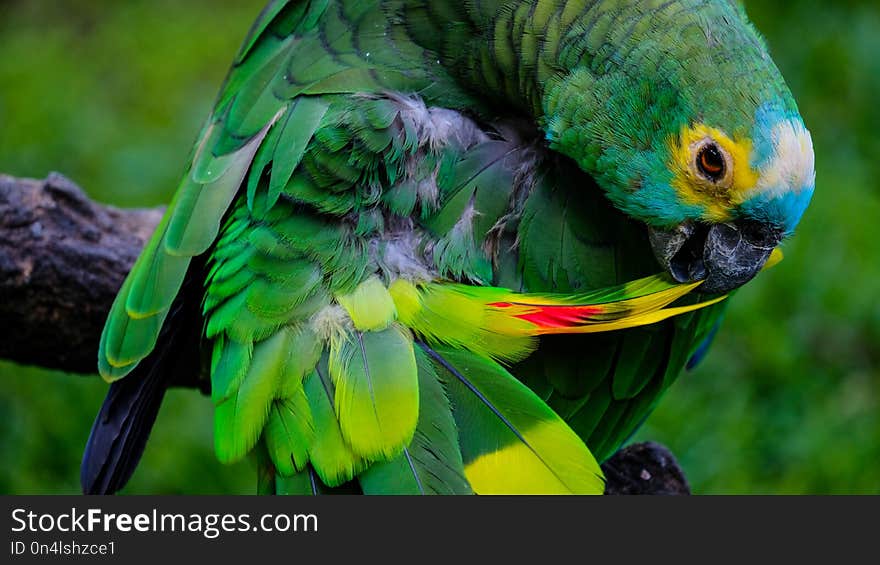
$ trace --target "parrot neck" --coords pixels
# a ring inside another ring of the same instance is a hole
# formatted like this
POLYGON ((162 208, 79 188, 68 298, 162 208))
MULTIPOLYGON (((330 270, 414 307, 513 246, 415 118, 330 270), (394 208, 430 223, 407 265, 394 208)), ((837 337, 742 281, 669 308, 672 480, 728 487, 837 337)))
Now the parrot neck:
POLYGON ((397 0, 405 3, 409 31, 415 40, 438 55, 438 61, 478 98, 489 102, 491 113, 528 113, 543 132, 551 148, 575 160, 582 169, 591 174, 614 202, 626 208, 632 201, 631 192, 663 195, 630 212, 640 216, 674 200, 665 157, 668 143, 683 127, 712 109, 711 121, 728 125, 732 136, 750 133, 756 101, 776 101, 785 108, 795 107, 762 41, 737 3, 684 0, 662 3, 609 0, 482 0, 476 3, 447 0, 397 0))
MULTIPOLYGON (((633 146, 624 139, 618 151, 608 152, 608 135, 626 129, 624 133, 652 140, 659 125, 676 132, 688 113, 683 97, 670 95, 669 77, 664 78, 656 29, 645 29, 637 23, 645 20, 645 7, 637 2, 625 3, 613 0, 484 0, 477 2, 400 0, 409 21, 408 29, 416 42, 438 54, 438 61, 466 87, 491 103, 489 111, 501 114, 508 108, 513 113, 530 115, 554 149, 574 159, 586 171, 594 175, 603 188, 624 186, 645 171, 614 171, 613 162, 628 161, 624 153, 633 146), (644 114, 661 115, 662 119, 645 124, 644 114), (635 132, 644 123, 652 132, 635 132)), ((697 0, 681 0, 673 3, 677 9, 685 8, 697 0)), ((665 29, 661 34, 664 40, 675 33, 665 29)))
MULTIPOLYGON (((657 80, 661 50, 656 47, 656 31, 637 24, 646 19, 645 7, 639 3, 623 3, 613 0, 482 0, 476 3, 456 0, 385 0, 385 11, 406 18, 409 35, 417 43, 435 53, 438 61, 467 89, 476 94, 494 116, 505 113, 530 115, 552 143, 559 138, 554 128, 588 124, 598 118, 604 104, 619 94, 633 88, 633 79, 647 82, 655 91, 662 90, 667 80, 657 80)), ((639 120, 641 116, 614 115, 616 130, 625 119, 639 120)), ((679 11, 698 0, 680 0, 673 5, 679 11)), ((588 145, 591 140, 583 138, 587 131, 578 131, 579 143, 588 145)), ((569 155, 582 165, 589 164, 582 155, 569 155)), ((663 31, 664 40, 675 32, 663 31)))

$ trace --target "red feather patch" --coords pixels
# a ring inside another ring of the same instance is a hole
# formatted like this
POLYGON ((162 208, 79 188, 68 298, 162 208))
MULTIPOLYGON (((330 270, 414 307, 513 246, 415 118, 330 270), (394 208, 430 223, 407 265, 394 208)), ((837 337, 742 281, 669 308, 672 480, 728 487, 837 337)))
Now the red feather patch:
MULTIPOLYGON (((592 316, 603 313, 604 309, 600 306, 540 306, 528 305, 532 311, 526 313, 513 315, 515 317, 531 323, 541 328, 563 328, 581 325, 592 316)), ((500 308, 511 308, 514 304, 503 302, 489 304, 489 306, 500 308)), ((516 306, 522 307, 527 305, 516 304, 516 306)))

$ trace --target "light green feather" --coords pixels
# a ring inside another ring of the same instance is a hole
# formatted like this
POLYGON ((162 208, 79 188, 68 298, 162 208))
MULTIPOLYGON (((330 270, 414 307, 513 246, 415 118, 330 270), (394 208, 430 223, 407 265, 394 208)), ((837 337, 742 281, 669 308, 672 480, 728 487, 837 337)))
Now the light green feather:
POLYGON ((334 388, 327 372, 326 362, 322 362, 305 380, 304 387, 311 411, 315 431, 315 435, 309 455, 310 461, 322 482, 331 487, 338 486, 349 481, 366 468, 368 464, 363 458, 353 452, 343 438, 333 407, 334 388))
POLYGON ((283 476, 290 476, 305 469, 308 459, 308 451, 315 435, 311 412, 304 390, 301 388, 291 396, 274 401, 263 433, 268 452, 275 466, 277 472, 283 476))
POLYGON ((254 350, 253 341, 241 342, 223 337, 218 337, 213 346, 211 377, 211 389, 213 403, 217 405, 228 399, 237 392, 251 365, 254 350))
POLYGON ((253 358, 246 374, 236 392, 215 407, 215 453, 221 462, 233 462, 239 460, 253 448, 261 434, 265 424, 289 355, 285 332, 278 332, 266 340, 254 345, 253 358))
POLYGON ((213 243, 219 231, 221 221, 239 189, 256 152, 278 115, 274 117, 269 116, 267 124, 260 130, 256 132, 247 144, 237 150, 233 161, 228 170, 219 178, 207 184, 201 184, 186 178, 178 190, 177 203, 173 210, 169 209, 170 219, 165 247, 169 254, 194 256, 203 253, 213 243))
POLYGON ((458 433, 446 393, 432 364, 422 350, 416 348, 416 359, 419 373, 419 420, 413 440, 401 454, 388 462, 377 462, 359 476, 359 482, 365 494, 472 494, 471 488, 465 477, 464 467, 459 446, 458 433))
POLYGON ((411 441, 418 419, 419 406, 418 389, 418 373, 413 350, 412 338, 407 330, 396 324, 384 330, 373 332, 352 331, 331 339, 329 370, 336 388, 334 406, 343 436, 354 452, 368 459, 394 458, 411 441))
POLYGON ((327 110, 328 106, 327 102, 317 97, 301 97, 296 100, 293 107, 289 110, 280 135, 280 139, 273 157, 274 164, 271 171, 267 207, 273 206, 292 175, 295 168, 300 162, 308 144, 327 110))
POLYGON ((277 395, 281 398, 293 397, 303 386, 304 380, 315 368, 320 358, 324 346, 323 342, 309 324, 303 324, 297 327, 287 327, 288 342, 287 347, 289 354, 282 379, 279 385, 277 395))

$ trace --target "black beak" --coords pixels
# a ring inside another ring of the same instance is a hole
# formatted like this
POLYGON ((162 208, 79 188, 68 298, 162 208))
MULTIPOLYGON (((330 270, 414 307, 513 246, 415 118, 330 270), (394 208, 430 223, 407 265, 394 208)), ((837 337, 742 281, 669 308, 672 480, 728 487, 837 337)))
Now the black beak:
POLYGON ((742 220, 729 223, 709 225, 703 224, 685 223, 672 230, 649 229, 650 239, 656 258, 677 282, 705 281, 698 290, 704 293, 727 293, 741 286, 753 278, 763 267, 773 250, 782 239, 782 230, 756 221, 742 220))

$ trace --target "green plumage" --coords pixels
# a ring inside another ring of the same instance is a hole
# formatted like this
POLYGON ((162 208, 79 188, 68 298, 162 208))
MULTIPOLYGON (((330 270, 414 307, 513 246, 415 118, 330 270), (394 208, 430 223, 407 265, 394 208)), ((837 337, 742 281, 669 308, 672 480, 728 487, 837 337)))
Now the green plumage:
POLYGON ((428 357, 421 349, 417 349, 415 355, 418 366, 419 406, 419 420, 413 440, 403 453, 388 461, 375 464, 358 477, 364 493, 429 494, 469 494, 473 491, 465 476, 464 465, 459 446, 459 436, 452 412, 452 407, 445 389, 428 357))
MULTIPOLYGON (((626 122, 627 112, 645 110, 638 96, 667 96, 666 81, 643 92, 633 79, 689 80, 692 74, 669 66, 698 51, 698 22, 731 18, 715 37, 749 50, 762 49, 752 29, 728 3, 668 3, 487 1, 477 3, 373 0, 359 2, 275 0, 263 11, 241 48, 169 211, 121 290, 102 337, 99 367, 106 379, 120 379, 148 356, 186 276, 204 280, 205 346, 211 348, 211 387, 215 410, 215 447, 221 461, 236 461, 255 449, 259 456, 261 492, 318 493, 342 486, 369 493, 602 492, 600 461, 612 454, 643 420, 718 319, 720 308, 712 307, 646 327, 605 334, 543 337, 532 356, 508 368, 462 348, 433 349, 414 341, 385 287, 398 278, 419 282, 450 280, 526 292, 577 293, 614 285, 658 272, 639 217, 630 217, 607 202, 597 182, 619 203, 608 179, 629 172, 606 161, 626 157, 615 146, 605 152, 598 140, 626 136, 645 147, 655 142, 642 128, 674 131, 688 118, 681 113, 717 91, 700 82, 648 111, 649 121, 626 122), (617 124, 594 108, 596 101, 623 85, 633 93, 617 124), (192 256, 208 257, 204 271, 189 270, 192 256), (676 29, 660 30, 657 22, 676 22, 672 10, 682 15, 676 29), (665 37, 682 34, 666 51, 655 51, 665 37)), ((630 166, 654 166, 635 157, 630 166)))
POLYGON ((462 457, 465 463, 473 469, 469 477, 475 492, 489 494, 530 493, 587 494, 603 491, 603 484, 598 466, 581 440, 560 420, 558 416, 531 391, 494 362, 467 352, 445 349, 432 350, 426 348, 450 395, 459 432, 462 457))
POLYGON ((264 431, 266 446, 274 466, 282 476, 290 476, 305 470, 308 462, 308 449, 314 438, 314 426, 305 391, 301 388, 289 396, 274 402, 271 408, 268 420, 264 431))
POLYGON ((368 467, 368 462, 354 452, 344 439, 333 406, 335 392, 325 364, 316 369, 305 381, 305 391, 312 414, 315 431, 314 439, 309 449, 310 461, 323 483, 332 487, 338 486, 350 480, 368 467))

